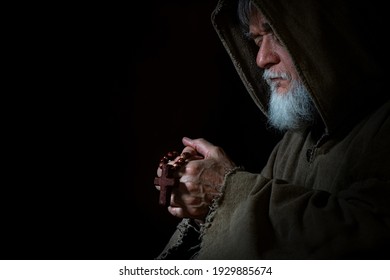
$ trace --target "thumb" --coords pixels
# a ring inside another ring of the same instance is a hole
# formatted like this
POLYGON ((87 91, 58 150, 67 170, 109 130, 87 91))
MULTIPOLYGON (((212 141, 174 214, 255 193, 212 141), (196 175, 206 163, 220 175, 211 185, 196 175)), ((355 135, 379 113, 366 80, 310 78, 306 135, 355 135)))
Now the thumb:
POLYGON ((215 149, 215 146, 209 142, 202 138, 195 139, 191 139, 187 137, 183 137, 182 141, 185 146, 188 146, 192 148, 200 154, 206 158, 210 155, 213 149, 215 149))
POLYGON ((187 137, 183 137, 182 139, 182 143, 186 146, 188 146, 194 148, 193 145, 193 141, 192 139, 187 137))

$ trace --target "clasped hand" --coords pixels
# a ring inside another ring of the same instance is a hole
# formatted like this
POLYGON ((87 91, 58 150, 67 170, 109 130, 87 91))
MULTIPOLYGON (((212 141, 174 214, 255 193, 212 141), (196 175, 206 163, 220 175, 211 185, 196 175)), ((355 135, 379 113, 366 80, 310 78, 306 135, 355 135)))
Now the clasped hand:
MULTIPOLYGON (((214 145, 202 138, 192 139, 185 137, 181 140, 185 147, 182 151, 182 154, 186 152, 191 154, 186 163, 181 169, 176 172, 175 176, 179 178, 179 186, 172 190, 168 211, 173 215, 180 218, 193 218, 203 223, 209 211, 211 205, 214 199, 221 195, 221 190, 225 175, 230 170, 236 166, 220 147, 214 145)), ((161 169, 157 168, 157 176, 161 176, 161 169)), ((159 190, 159 185, 155 187, 159 190)))

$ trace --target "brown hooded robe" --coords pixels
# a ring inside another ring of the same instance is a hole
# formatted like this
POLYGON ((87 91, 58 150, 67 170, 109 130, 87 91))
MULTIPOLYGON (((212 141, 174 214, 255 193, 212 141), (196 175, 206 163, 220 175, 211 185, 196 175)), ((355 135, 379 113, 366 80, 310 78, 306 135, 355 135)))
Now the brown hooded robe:
MULTIPOLYGON (((290 53, 302 80, 311 94, 322 121, 304 132, 287 132, 275 148, 261 174, 252 174, 243 170, 237 170, 226 176, 223 188, 223 195, 213 203, 204 225, 199 228, 189 219, 183 219, 158 259, 373 259, 390 258, 390 109, 389 94, 384 86, 388 52, 382 39, 385 35, 382 14, 386 10, 373 1, 359 4, 355 1, 309 0, 295 1, 259 0, 254 2, 269 21, 275 33, 290 53)), ((237 71, 251 96, 262 111, 267 114, 268 92, 261 79, 262 70, 255 64, 256 46, 245 38, 237 20, 237 0, 220 0, 212 16, 212 22, 237 71)))

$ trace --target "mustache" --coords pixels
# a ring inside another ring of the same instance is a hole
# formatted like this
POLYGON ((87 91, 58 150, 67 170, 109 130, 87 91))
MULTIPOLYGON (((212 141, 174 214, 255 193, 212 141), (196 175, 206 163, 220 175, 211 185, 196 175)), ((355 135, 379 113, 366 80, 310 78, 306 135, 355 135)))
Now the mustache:
POLYGON ((266 84, 272 85, 272 79, 278 78, 279 79, 290 80, 290 82, 292 78, 290 74, 286 72, 277 71, 273 71, 268 69, 265 69, 263 73, 263 79, 268 83, 266 84))

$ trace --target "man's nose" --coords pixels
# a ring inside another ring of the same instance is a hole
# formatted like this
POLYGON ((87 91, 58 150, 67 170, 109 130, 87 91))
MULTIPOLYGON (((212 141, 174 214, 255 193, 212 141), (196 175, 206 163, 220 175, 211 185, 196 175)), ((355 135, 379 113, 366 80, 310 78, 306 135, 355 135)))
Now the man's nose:
POLYGON ((264 35, 262 43, 258 51, 256 59, 256 64, 261 68, 266 69, 271 67, 271 66, 280 62, 280 58, 275 49, 275 45, 271 34, 269 35, 264 35))

